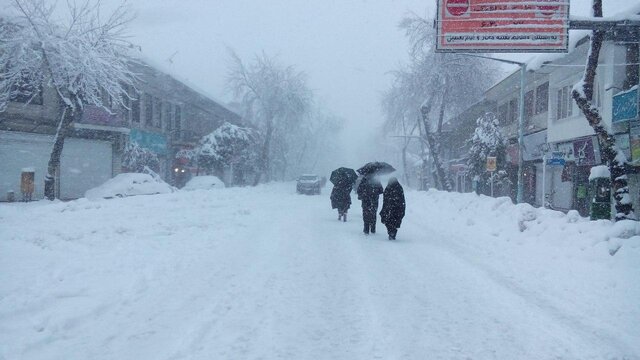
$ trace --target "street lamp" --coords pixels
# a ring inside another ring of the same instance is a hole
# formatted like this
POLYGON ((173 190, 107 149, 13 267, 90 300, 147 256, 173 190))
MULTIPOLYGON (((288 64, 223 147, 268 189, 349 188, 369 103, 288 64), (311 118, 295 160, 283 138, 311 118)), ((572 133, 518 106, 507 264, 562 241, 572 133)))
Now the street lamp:
POLYGON ((516 202, 520 204, 523 200, 523 186, 524 182, 523 175, 523 166, 524 168, 523 160, 524 146, 523 142, 524 130, 524 109, 525 87, 526 63, 503 59, 474 54, 457 53, 459 55, 487 59, 520 66, 521 73, 520 78, 519 115, 518 120, 518 173, 516 202))

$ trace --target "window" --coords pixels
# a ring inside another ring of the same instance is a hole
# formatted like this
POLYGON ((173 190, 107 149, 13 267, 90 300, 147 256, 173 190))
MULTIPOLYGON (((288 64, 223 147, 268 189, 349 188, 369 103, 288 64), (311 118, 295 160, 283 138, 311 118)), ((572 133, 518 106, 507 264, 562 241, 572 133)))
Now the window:
POLYGON ((174 116, 175 138, 179 138, 181 130, 181 108, 179 105, 175 105, 174 116))
POLYGON ((163 106, 164 111, 163 112, 164 114, 163 123, 165 126, 166 130, 171 130, 172 128, 172 118, 171 120, 172 114, 172 106, 174 106, 170 103, 166 103, 166 101, 163 106))
POLYGON ((153 123, 153 99, 151 95, 145 94, 144 101, 145 121, 144 125, 151 126, 153 123))
POLYGON ((530 121, 534 113, 534 90, 529 90, 525 95, 524 104, 525 102, 524 112, 525 118, 525 122, 526 122, 530 121))
POLYGON ((548 110, 549 83, 547 82, 541 85, 536 88, 536 94, 535 101, 536 99, 535 108, 535 114, 538 114, 549 111, 548 110))
POLYGON ((573 100, 571 97, 571 86, 566 86, 557 90, 557 94, 556 115, 556 119, 561 119, 566 118, 572 116, 573 104, 573 100))
POLYGON ((500 105, 498 108, 498 116, 499 124, 503 125, 507 124, 508 116, 508 103, 507 103, 500 105))
POLYGON ((519 114, 518 99, 513 98, 509 103, 509 110, 508 123, 510 124, 518 121, 519 114))
POLYGON ((130 93, 131 98, 132 96, 131 103, 131 118, 132 122, 139 123, 140 123, 140 94, 134 89, 132 89, 130 93))
POLYGON ((593 92, 592 103, 598 109, 602 107, 602 96, 600 88, 600 83, 596 77, 595 81, 594 82, 593 92))
POLYGON ((156 97, 153 97, 153 123, 154 127, 158 128, 162 128, 162 121, 161 117, 162 111, 162 103, 160 99, 156 97))

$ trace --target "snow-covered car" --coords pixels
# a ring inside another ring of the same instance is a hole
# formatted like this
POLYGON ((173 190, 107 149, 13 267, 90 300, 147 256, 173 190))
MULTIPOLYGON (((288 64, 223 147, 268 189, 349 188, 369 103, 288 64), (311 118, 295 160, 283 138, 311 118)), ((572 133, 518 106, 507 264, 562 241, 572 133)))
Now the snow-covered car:
POLYGON ((215 176, 195 176, 186 183, 186 185, 181 189, 189 191, 202 189, 205 190, 217 189, 221 189, 225 188, 224 182, 215 176))
POLYGON ((297 180, 297 185, 296 187, 297 193, 302 194, 304 193, 309 194, 321 194, 321 178, 317 175, 309 174, 305 174, 300 176, 297 180))
POLYGON ((176 191, 175 188, 158 178, 146 173, 122 173, 107 181, 101 185, 85 192, 85 197, 89 199, 109 198, 133 196, 138 195, 147 195, 169 193, 176 191))

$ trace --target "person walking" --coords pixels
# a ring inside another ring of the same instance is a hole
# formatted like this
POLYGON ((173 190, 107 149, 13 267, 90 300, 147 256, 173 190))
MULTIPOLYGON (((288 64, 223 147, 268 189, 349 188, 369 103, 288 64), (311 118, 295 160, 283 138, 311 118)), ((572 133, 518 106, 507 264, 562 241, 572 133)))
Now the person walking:
POLYGON ((363 177, 359 184, 357 189, 358 199, 362 201, 362 206, 364 226, 363 234, 375 233, 376 231, 377 212, 379 199, 379 195, 383 193, 383 188, 380 182, 372 175, 368 175, 363 177))
POLYGON ((335 183, 330 196, 332 208, 338 210, 338 220, 347 221, 347 212, 350 207, 351 203, 351 194, 353 183, 346 181, 342 181, 335 183))
POLYGON ((389 240, 395 240, 398 228, 400 228, 405 212, 406 206, 403 188, 395 177, 390 178, 386 187, 384 190, 383 199, 383 206, 380 214, 382 223, 386 226, 389 238, 389 240))

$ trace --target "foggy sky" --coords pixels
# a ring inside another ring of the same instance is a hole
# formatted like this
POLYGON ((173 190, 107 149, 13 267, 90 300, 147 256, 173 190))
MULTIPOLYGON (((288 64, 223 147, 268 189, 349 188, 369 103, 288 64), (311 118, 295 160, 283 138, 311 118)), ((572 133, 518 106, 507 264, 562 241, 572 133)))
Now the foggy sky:
MULTIPOLYGON (((309 75, 309 84, 316 94, 316 100, 347 120, 346 137, 351 145, 345 157, 350 162, 366 161, 376 148, 371 139, 381 123, 380 96, 391 82, 388 72, 407 60, 407 42, 396 24, 409 12, 431 16, 435 11, 435 0, 261 0, 128 0, 137 15, 130 28, 131 42, 140 45, 145 56, 180 79, 185 79, 216 98, 226 101, 231 100, 225 81, 229 59, 227 47, 234 49, 243 59, 248 60, 253 54, 263 51, 277 56, 282 63, 295 65, 309 75)), ((635 0, 604 0, 605 16, 633 4, 635 0)), ((571 0, 570 8, 572 15, 588 15, 590 0, 571 0)), ((503 55, 498 56, 520 60, 531 58, 532 54, 503 55)), ((121 0, 102 0, 106 8, 119 4, 121 0)), ((0 0, 1 4, 10 0, 0 0)))

